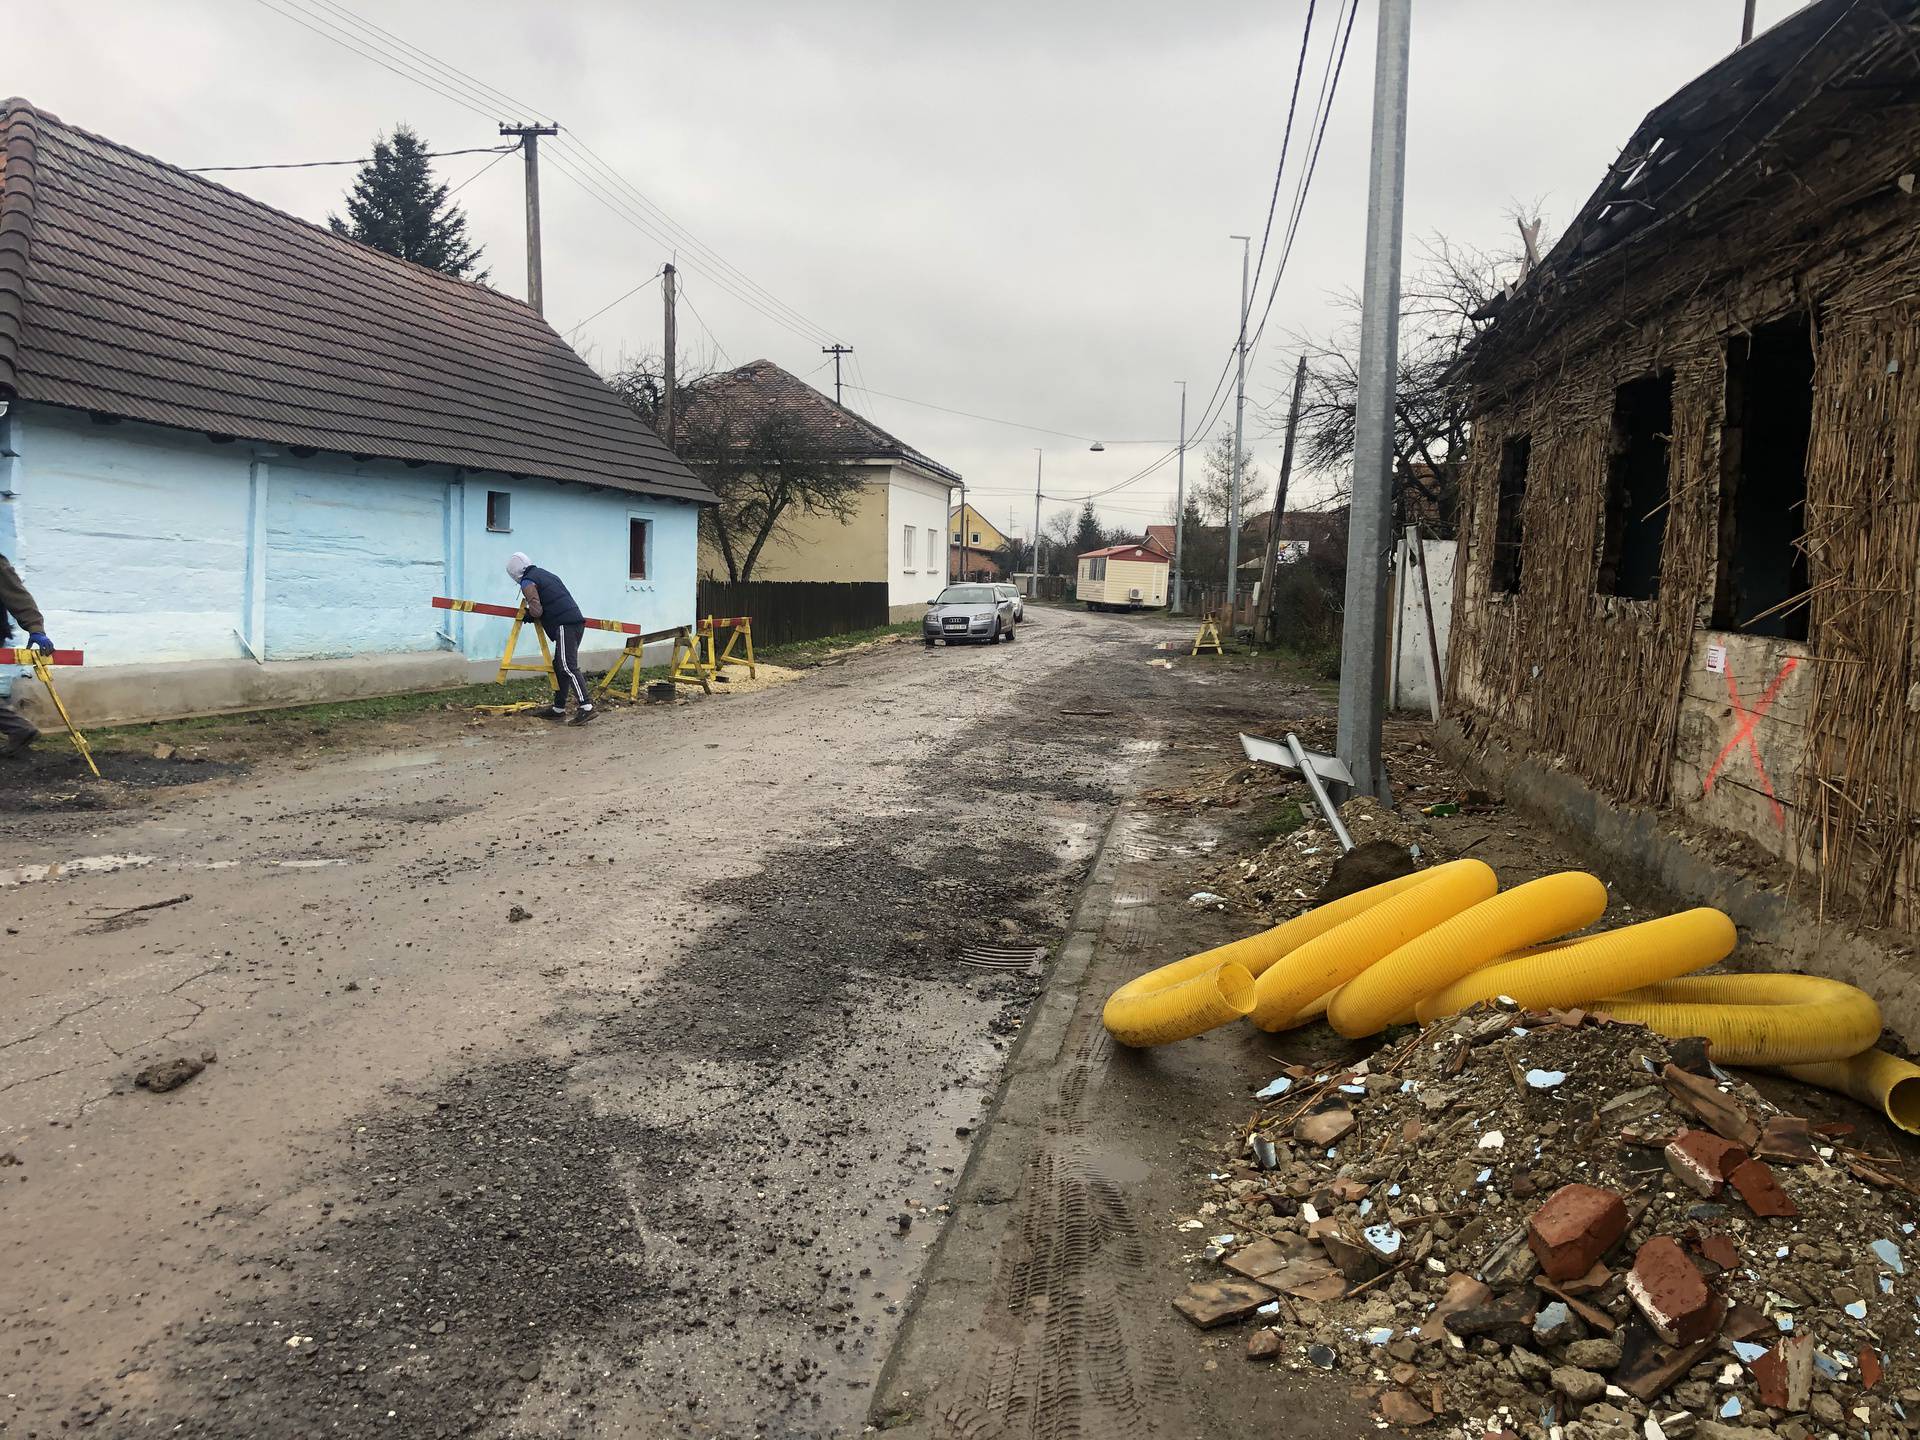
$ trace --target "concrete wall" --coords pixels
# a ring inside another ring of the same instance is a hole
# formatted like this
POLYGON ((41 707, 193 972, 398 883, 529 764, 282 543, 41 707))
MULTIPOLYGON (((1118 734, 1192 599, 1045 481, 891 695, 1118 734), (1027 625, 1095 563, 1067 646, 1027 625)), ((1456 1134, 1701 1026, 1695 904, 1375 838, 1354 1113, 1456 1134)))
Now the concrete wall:
POLYGON ((950 489, 946 482, 903 464, 890 468, 888 485, 889 605, 893 620, 916 619, 946 582, 946 531, 950 489), (907 531, 912 531, 911 544, 907 545, 907 531))
MULTIPOLYGON (((98 425, 83 415, 42 406, 15 406, 0 459, 0 537, 35 595, 59 644, 88 651, 88 666, 60 677, 76 716, 93 723, 456 683, 500 654, 510 622, 431 609, 435 593, 511 605, 517 593, 503 566, 507 555, 519 548, 563 576, 588 614, 661 629, 693 619, 697 506, 575 485, 321 455, 311 457, 131 423, 98 425), (629 576, 628 523, 635 518, 651 524, 646 576, 629 576), (511 495, 511 531, 493 534, 486 527, 488 489, 511 495)), ((610 653, 619 644, 606 632, 589 632, 589 650, 610 653)), ((31 682, 18 685, 23 708, 44 700, 31 682)))
MULTIPOLYGON (((1407 564, 1407 546, 1403 536, 1396 549, 1394 590, 1397 602, 1393 617, 1391 708, 1425 713, 1430 711, 1430 663, 1426 637, 1426 619, 1417 572, 1407 564)), ((1453 615, 1453 583, 1456 543, 1452 541, 1427 540, 1422 547, 1428 567, 1427 584, 1432 606, 1441 671, 1445 675, 1453 615)))

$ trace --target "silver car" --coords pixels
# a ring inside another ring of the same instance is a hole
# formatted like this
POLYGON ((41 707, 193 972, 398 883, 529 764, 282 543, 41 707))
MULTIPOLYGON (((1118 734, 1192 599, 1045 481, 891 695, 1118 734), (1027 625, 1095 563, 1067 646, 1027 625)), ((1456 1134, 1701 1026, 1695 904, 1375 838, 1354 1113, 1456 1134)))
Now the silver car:
POLYGON ((1024 602, 1018 588, 1014 584, 995 582, 992 587, 1001 597, 1012 599, 1015 624, 1024 622, 1024 602))
POLYGON ((995 643, 1004 638, 1011 642, 1015 637, 1016 616, 1013 601, 999 594, 995 586, 984 583, 950 585, 931 601, 923 621, 923 641, 930 649, 938 639, 951 644, 964 642, 995 643))

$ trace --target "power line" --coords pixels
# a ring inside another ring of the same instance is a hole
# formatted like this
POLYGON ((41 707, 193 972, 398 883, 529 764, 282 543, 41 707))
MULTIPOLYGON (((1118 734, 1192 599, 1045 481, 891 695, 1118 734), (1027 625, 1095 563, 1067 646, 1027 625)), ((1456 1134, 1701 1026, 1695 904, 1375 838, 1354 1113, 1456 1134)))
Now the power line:
MULTIPOLYGON (((180 167, 191 173, 203 174, 275 170, 288 170, 365 165, 373 163, 372 156, 356 159, 306 162, 196 167, 180 167)), ((429 152, 418 158, 433 159, 478 154, 493 154, 502 156, 517 152, 518 146, 501 147, 479 147, 439 152, 429 152)))
POLYGON ((520 152, 520 146, 506 147, 491 160, 482 166, 472 175, 448 192, 449 200, 497 165, 508 155, 520 152))
POLYGON ((664 267, 651 276, 570 328, 565 333, 570 336, 585 325, 649 286, 664 274, 664 267))
POLYGON ((707 336, 722 360, 731 368, 733 363, 713 331, 692 303, 683 275, 677 291, 677 299, 685 305, 707 336))
POLYGON ((1301 44, 1289 100, 1281 150, 1276 170, 1258 258, 1255 265, 1251 293, 1257 294, 1289 150, 1292 130, 1311 36, 1316 0, 1308 0, 1301 44))

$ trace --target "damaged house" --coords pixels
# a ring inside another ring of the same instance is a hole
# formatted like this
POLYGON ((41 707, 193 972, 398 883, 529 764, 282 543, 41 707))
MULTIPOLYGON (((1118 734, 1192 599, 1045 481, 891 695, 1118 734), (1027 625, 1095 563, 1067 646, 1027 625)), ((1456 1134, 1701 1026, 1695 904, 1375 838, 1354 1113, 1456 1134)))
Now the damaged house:
POLYGON ((1649 115, 1557 245, 1501 302, 1464 365, 1476 424, 1461 496, 1464 557, 1456 600, 1450 705, 1469 745, 1570 772, 1592 798, 1615 807, 1667 807, 1786 859, 1816 878, 1822 902, 1847 897, 1870 919, 1912 925, 1920 771, 1920 282, 1920 0, 1818 0, 1701 75, 1649 115))

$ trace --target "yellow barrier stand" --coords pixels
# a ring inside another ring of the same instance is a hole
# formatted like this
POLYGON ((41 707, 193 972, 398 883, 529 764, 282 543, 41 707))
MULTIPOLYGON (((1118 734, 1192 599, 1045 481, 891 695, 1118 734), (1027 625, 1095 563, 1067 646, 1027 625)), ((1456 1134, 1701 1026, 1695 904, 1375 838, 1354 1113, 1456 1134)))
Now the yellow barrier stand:
POLYGON ((1194 641, 1190 656, 1197 656, 1202 649, 1211 649, 1213 653, 1223 655, 1222 645, 1215 620, 1209 616, 1204 621, 1194 641))
POLYGON ((30 667, 52 701, 78 752, 95 778, 102 778, 92 756, 88 742, 72 721, 57 691, 46 656, 33 646, 0 650, 0 657, 10 657, 13 663, 30 667))
POLYGON ((533 627, 541 654, 541 663, 537 665, 518 662, 515 655, 519 633, 526 622, 526 610, 523 602, 515 614, 496 679, 498 683, 504 683, 507 674, 512 671, 534 672, 552 674, 552 661, 550 647, 543 629, 539 626, 533 627))
POLYGON ((705 693, 712 694, 712 680, 718 669, 715 653, 713 628, 710 622, 703 621, 698 626, 680 631, 676 637, 670 664, 669 678, 676 684, 699 685, 705 693))
POLYGON ((720 618, 709 617, 708 626, 727 628, 731 630, 727 645, 718 657, 717 668, 724 668, 729 665, 745 665, 751 678, 757 678, 750 616, 720 618), (745 643, 744 660, 736 655, 735 648, 743 639, 745 643))

